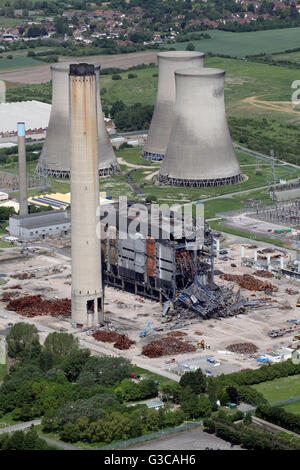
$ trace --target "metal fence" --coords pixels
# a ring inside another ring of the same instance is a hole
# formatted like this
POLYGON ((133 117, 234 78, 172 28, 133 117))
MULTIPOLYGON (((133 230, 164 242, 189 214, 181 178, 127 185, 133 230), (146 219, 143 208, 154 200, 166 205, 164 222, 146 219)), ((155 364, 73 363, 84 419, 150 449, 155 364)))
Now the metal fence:
POLYGON ((171 428, 166 429, 134 438, 130 439, 117 443, 108 445, 94 450, 115 450, 128 447, 136 444, 140 444, 145 442, 175 434, 183 431, 187 431, 199 427, 203 425, 203 421, 202 420, 196 421, 192 423, 188 423, 171 428))
POLYGON ((269 404, 272 406, 282 406, 287 405, 293 403, 300 402, 300 396, 296 396, 298 397, 292 397, 285 400, 277 401, 279 402, 273 402, 269 404))

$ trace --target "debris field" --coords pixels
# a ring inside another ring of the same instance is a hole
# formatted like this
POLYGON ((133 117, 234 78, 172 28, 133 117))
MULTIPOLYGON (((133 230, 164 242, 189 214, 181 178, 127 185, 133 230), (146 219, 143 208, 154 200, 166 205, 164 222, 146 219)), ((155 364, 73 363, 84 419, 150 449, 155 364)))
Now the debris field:
POLYGON ((262 281, 256 278, 249 274, 239 275, 225 274, 221 276, 223 280, 236 282, 239 286, 250 291, 266 291, 277 292, 278 288, 272 284, 271 283, 262 281))
POLYGON ((114 331, 100 330, 96 332, 91 335, 98 341, 105 342, 114 343, 114 347, 121 350, 129 349, 133 343, 135 345, 135 341, 130 340, 126 335, 122 335, 114 331))
MULTIPOLYGON (((71 315, 71 299, 56 299, 58 300, 43 299, 41 295, 29 295, 14 299, 10 298, 8 303, 6 306, 6 310, 14 311, 19 314, 23 316, 30 317, 49 315, 55 317, 63 316, 67 317, 71 315)), ((11 292, 7 294, 13 296, 11 292)), ((1 300, 3 301, 3 296, 1 300)))
POLYGON ((150 358, 155 358, 168 355, 180 354, 181 353, 192 352, 196 350, 196 347, 189 343, 182 340, 175 336, 171 336, 167 336, 167 337, 152 341, 142 349, 142 354, 150 358))
POLYGON ((251 343, 239 343, 235 344, 232 344, 226 347, 226 349, 232 352, 243 354, 253 354, 257 352, 258 350, 257 346, 255 344, 251 343))

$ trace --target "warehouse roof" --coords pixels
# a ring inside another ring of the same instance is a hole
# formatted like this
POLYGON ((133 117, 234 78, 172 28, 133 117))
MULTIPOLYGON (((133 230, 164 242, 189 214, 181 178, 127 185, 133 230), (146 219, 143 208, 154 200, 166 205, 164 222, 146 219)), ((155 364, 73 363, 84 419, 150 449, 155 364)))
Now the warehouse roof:
POLYGON ((23 102, 7 103, 0 103, 0 132, 8 132, 17 131, 17 123, 23 121, 25 122, 26 129, 33 129, 46 128, 47 129, 52 105, 37 101, 21 101, 23 102))

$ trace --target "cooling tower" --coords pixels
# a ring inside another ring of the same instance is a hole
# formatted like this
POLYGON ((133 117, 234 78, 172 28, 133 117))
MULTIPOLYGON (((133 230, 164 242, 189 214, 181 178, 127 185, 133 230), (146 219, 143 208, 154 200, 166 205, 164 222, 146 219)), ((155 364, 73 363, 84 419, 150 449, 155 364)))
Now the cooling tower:
MULTIPOLYGON (((52 106, 46 138, 37 167, 38 174, 56 177, 69 177, 70 171, 70 143, 69 120, 69 90, 68 73, 70 64, 66 63, 56 64, 51 66, 52 82, 53 91, 52 100, 52 106)), ((99 168, 99 176, 106 176, 120 171, 106 128, 102 113, 102 109, 100 97, 100 86, 99 82, 100 66, 95 66, 95 70, 97 86, 97 104, 98 126, 99 168)))
POLYGON ((167 147, 174 118, 174 111, 176 91, 175 88, 175 70, 194 67, 201 68, 204 66, 204 54, 200 52, 180 51, 174 51, 170 52, 157 53, 158 61, 158 88, 156 102, 147 140, 142 153, 142 157, 146 159, 155 161, 163 159, 167 147))
POLYGON ((192 68, 175 72, 176 88, 176 94, 175 117, 165 157, 162 163, 158 179, 158 183, 180 186, 194 186, 198 187, 217 186, 232 184, 242 181, 241 170, 234 151, 227 123, 224 100, 224 86, 225 72, 219 69, 207 68, 192 68))
POLYGON ((96 99, 97 87, 96 83, 98 78, 93 65, 89 64, 71 64, 70 69, 70 115, 71 189, 71 242, 72 264, 72 320, 77 324, 92 326, 100 323, 102 319, 103 299, 101 272, 101 243, 97 233, 100 224, 99 207, 99 181, 98 172, 99 164, 97 110, 96 99))

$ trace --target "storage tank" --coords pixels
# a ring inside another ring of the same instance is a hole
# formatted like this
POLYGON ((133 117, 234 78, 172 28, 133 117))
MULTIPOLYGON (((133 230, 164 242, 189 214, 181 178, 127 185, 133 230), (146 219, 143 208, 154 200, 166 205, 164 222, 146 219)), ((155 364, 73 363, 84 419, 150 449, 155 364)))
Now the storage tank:
POLYGON ((158 65, 158 88, 156 102, 147 140, 142 152, 142 157, 146 159, 155 161, 164 159, 164 157, 173 123, 175 99, 176 94, 175 89, 175 78, 174 74, 175 70, 194 67, 200 68, 204 66, 204 54, 200 52, 186 51, 172 51, 157 53, 158 65))
POLYGON ((97 232, 100 223, 99 198, 99 180, 97 168, 99 168, 97 110, 96 98, 97 90, 96 83, 98 79, 93 64, 70 64, 70 143, 71 165, 71 243, 72 265, 72 321, 77 325, 95 326, 103 321, 103 298, 101 264, 101 242, 97 232))
POLYGON ((238 161, 232 143, 226 117, 224 99, 224 92, 225 70, 210 68, 191 68, 175 72, 176 88, 176 97, 175 116, 165 157, 162 163, 158 178, 158 183, 180 186, 194 186, 198 187, 219 186, 237 183, 243 180, 238 161))
MULTIPOLYGON (((49 123, 45 142, 37 166, 37 172, 45 176, 59 177, 64 178, 69 177, 70 173, 70 143, 69 120, 69 84, 68 80, 69 62, 51 65, 52 85, 52 105, 49 123)), ((100 66, 95 66, 97 93, 98 138, 99 158, 99 176, 107 176, 120 171, 105 125, 100 97, 100 83, 99 78, 100 70, 100 66)))

